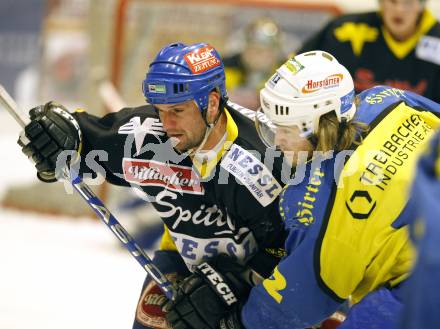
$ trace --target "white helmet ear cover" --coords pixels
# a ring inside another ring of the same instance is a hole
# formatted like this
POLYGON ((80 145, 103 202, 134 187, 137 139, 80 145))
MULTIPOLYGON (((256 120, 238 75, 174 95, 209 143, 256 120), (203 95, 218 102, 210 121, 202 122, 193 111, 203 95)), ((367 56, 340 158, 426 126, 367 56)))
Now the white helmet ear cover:
POLYGON ((283 94, 276 92, 276 90, 264 87, 260 92, 261 111, 271 120, 274 125, 287 126, 296 125, 304 135, 308 135, 313 131, 314 121, 314 117, 310 115, 306 115, 304 112, 304 106, 300 103, 295 101, 295 99, 287 99, 283 94))

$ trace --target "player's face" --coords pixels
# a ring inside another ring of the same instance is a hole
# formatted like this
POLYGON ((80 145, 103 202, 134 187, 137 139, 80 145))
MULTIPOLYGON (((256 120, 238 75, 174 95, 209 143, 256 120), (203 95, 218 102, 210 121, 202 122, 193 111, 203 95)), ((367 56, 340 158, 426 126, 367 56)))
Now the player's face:
POLYGON ((394 38, 398 41, 404 41, 413 35, 417 28, 417 22, 420 14, 423 9, 423 6, 419 0, 381 0, 381 10, 385 27, 394 38))
POLYGON ((295 125, 291 126, 277 126, 275 134, 275 144, 284 152, 286 157, 291 163, 293 165, 299 164, 297 159, 303 160, 307 160, 309 156, 313 150, 312 144, 305 138, 300 136, 300 129, 295 125))
POLYGON ((176 150, 183 152, 200 145, 204 137, 206 129, 206 125, 201 115, 200 110, 193 100, 177 104, 158 104, 154 106, 158 109, 161 122, 162 122, 164 129, 168 136, 174 138, 179 142, 175 146, 176 150))

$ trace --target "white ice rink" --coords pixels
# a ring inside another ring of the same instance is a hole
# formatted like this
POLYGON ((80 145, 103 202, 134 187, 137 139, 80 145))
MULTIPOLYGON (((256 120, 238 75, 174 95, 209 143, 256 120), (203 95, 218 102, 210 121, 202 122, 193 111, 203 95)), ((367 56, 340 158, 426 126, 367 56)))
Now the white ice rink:
MULTIPOLYGON (((131 328, 137 300, 145 274, 141 267, 125 250, 119 247, 119 243, 106 226, 99 221, 93 221, 87 218, 77 219, 38 215, 7 210, 0 208, 0 329, 46 329, 131 328)), ((22 154, 16 142, 19 128, 0 107, 0 195, 3 194, 8 185, 35 181, 35 169, 22 154)))

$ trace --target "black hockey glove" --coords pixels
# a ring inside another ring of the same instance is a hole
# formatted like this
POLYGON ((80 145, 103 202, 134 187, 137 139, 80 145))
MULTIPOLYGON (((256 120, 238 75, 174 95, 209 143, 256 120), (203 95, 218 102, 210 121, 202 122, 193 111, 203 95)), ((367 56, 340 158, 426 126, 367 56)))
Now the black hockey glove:
POLYGON ((22 152, 35 163, 38 178, 45 182, 53 182, 57 180, 55 173, 57 163, 57 159, 61 152, 68 150, 79 151, 81 143, 81 133, 80 128, 77 122, 64 106, 50 102, 32 109, 29 111, 31 121, 24 129, 25 136, 21 135, 17 143, 22 147, 22 152))
POLYGON ((166 317, 173 329, 243 329, 240 319, 240 311, 250 292, 251 286, 244 278, 243 273, 247 273, 247 268, 238 264, 227 256, 221 255, 212 261, 198 265, 196 271, 191 275, 183 280, 177 287, 177 295, 174 301, 167 301, 163 306, 163 310, 168 313, 166 317))

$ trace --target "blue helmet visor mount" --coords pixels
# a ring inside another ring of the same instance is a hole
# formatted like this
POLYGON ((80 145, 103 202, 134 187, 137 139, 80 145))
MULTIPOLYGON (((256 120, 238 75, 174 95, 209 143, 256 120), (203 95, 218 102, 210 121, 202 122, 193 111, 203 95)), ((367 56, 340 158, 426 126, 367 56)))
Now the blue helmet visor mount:
MULTIPOLYGON (((213 90, 218 88, 220 86, 213 84, 206 84, 206 80, 202 77, 198 78, 184 79, 174 79, 158 78, 148 76, 143 82, 143 92, 148 103, 153 104, 173 104, 182 103, 191 100, 195 101, 201 111, 206 110, 208 102, 209 93, 213 90)), ((225 92, 218 90, 222 97, 224 97, 225 92)))

